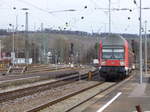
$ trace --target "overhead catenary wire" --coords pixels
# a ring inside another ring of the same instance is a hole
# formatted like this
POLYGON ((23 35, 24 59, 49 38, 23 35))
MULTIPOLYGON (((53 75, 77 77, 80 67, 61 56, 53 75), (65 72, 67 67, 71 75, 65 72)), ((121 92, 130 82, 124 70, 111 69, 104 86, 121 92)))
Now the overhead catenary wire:
MULTIPOLYGON (((45 9, 36 3, 32 2, 33 1, 23 0, 13 0, 15 1, 24 3, 22 4, 26 4, 30 7, 31 5, 31 9, 32 11, 32 7, 33 8, 42 12, 45 12, 49 14, 57 19, 62 22, 64 23, 62 23, 64 26, 65 22, 68 22, 68 20, 71 24, 68 25, 72 26, 70 25, 75 23, 76 24, 83 20, 83 19, 79 19, 82 17, 79 17, 80 15, 84 17, 84 19, 88 18, 87 16, 92 15, 90 14, 81 13, 83 10, 83 12, 86 10, 82 9, 79 9, 75 11, 76 12, 78 13, 75 13, 75 17, 74 15, 72 17, 69 17, 68 15, 69 15, 70 12, 68 10, 70 9, 61 10, 57 10, 57 9, 53 11, 52 11, 47 8, 45 8, 45 9), (66 18, 62 18, 61 14, 60 13, 64 14, 62 15, 67 14, 68 14, 67 16, 68 16, 68 18, 64 17, 66 18), (72 18, 76 18, 76 21, 75 22, 71 22, 73 21, 72 18)), ((90 9, 88 5, 88 12, 94 9, 94 7, 99 8, 97 7, 101 7, 99 6, 103 7, 105 6, 101 3, 105 1, 103 0, 100 2, 98 2, 98 0, 87 0, 88 2, 86 3, 89 3, 89 1, 93 4, 93 7, 90 3, 90 9)), ((122 11, 126 9, 122 8, 121 10, 121 7, 116 7, 118 8, 113 8, 112 11, 117 11, 122 10, 122 11)), ((43 19, 47 20, 49 18, 48 16, 50 15, 46 15, 48 17, 43 19)), ((106 9, 108 8, 104 8, 107 10, 103 10, 103 12, 108 10, 106 9)), ((120 4, 120 0, 117 1, 119 1, 118 4, 120 4)), ((149 8, 145 8, 146 11, 149 8)), ((73 12, 72 10, 73 14, 74 14, 74 10, 73 12)), ((136 9, 131 9, 133 10, 137 9, 135 8, 136 9)), ((131 0, 133 1, 135 0, 131 0)), ((29 12, 31 13, 33 12, 29 12)), ((85 5, 85 2, 84 3, 85 5)))
MULTIPOLYGON (((42 12, 45 12, 49 14, 57 19, 62 22, 66 22, 61 19, 63 18, 60 18, 53 14, 57 13, 54 11, 56 13, 51 13, 54 12, 47 9, 44 9, 37 6, 24 0, 17 0, 17 1, 28 5, 42 12)), ((67 10, 62 10, 60 11, 65 12, 67 10)), ((58 12, 60 12, 59 10, 58 12)))
MULTIPOLYGON (((137 9, 137 5, 136 8, 124 8, 126 7, 122 8, 120 6, 120 0, 119 0, 118 4, 119 2, 119 7, 113 8, 113 6, 110 10, 113 12, 118 11, 127 11, 132 12, 137 9)), ((100 7, 96 7, 95 10, 101 10, 105 12, 107 11, 107 13, 106 13, 108 17, 108 13, 109 9, 108 8, 100 7)), ((129 15, 127 19, 130 20, 131 18, 129 15)), ((145 9, 150 9, 148 7, 146 8, 142 8, 145 9)), ((129 26, 128 24, 127 28, 129 26)), ((92 1, 94 0, 89 0, 92 1)), ((127 29, 126 27, 125 29, 127 29)), ((113 25, 113 22, 112 23, 113 25)))
POLYGON ((96 7, 94 8, 98 7, 102 7, 96 2, 94 1, 96 0, 88 0, 96 7))
MULTIPOLYGON (((57 16, 56 15, 55 13, 65 12, 69 11, 67 12, 72 11, 80 11, 78 10, 72 10, 74 9, 66 10, 62 10, 50 11, 46 9, 43 9, 31 3, 24 0, 18 0, 18 1, 26 4, 32 6, 32 7, 44 12, 50 13, 50 14, 64 23, 64 22, 66 22, 61 20, 63 19, 57 16)), ((115 8, 111 9, 115 11, 116 9, 116 11, 121 10, 127 10, 125 8, 119 9, 116 8, 115 10, 115 8)), ((96 7, 97 2, 96 4, 95 0, 89 0, 95 4, 96 7)), ((97 6, 99 6, 98 4, 97 6)), ((104 9, 104 8, 103 7, 103 9, 104 9)), ((105 9, 106 9, 106 8, 105 7, 105 9)))
MULTIPOLYGON (((44 9, 37 6, 29 2, 26 1, 24 0, 16 0, 23 3, 26 4, 40 11, 45 12, 56 18, 57 19, 62 22, 65 23, 66 20, 63 20, 63 19, 57 16, 57 13, 64 13, 65 12, 66 13, 66 12, 78 12, 78 13, 81 13, 82 11, 84 11, 84 8, 83 9, 78 9, 76 10, 76 9, 64 9, 64 10, 54 10, 54 11, 51 11, 47 9, 44 9)), ((86 7, 85 8, 86 8, 86 7)))
POLYGON ((49 11, 45 9, 39 7, 35 5, 24 0, 18 0, 16 1, 21 2, 30 6, 41 11, 47 12, 48 14, 49 11))

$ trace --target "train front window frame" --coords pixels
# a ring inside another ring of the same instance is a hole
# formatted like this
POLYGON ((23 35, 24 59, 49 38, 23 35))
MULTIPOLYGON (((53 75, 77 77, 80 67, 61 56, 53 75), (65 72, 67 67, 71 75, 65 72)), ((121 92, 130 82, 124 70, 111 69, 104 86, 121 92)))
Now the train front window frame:
POLYGON ((125 52, 124 48, 103 48, 102 51, 102 59, 120 59, 120 60, 124 59, 125 55, 124 50, 125 52), (104 53, 105 53, 105 54, 104 55, 104 53))

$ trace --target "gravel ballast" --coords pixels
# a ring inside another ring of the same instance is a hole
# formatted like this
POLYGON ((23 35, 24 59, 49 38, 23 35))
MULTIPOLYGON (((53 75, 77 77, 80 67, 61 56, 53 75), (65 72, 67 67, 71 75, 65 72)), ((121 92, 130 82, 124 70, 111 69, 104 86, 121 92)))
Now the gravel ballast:
POLYGON ((77 81, 77 82, 62 86, 61 87, 53 88, 49 90, 41 92, 28 96, 20 98, 10 101, 1 103, 0 106, 0 112, 22 112, 41 104, 44 104, 42 103, 47 102, 53 100, 62 96, 71 93, 69 92, 73 92, 90 86, 95 84, 99 82, 93 81, 77 81))

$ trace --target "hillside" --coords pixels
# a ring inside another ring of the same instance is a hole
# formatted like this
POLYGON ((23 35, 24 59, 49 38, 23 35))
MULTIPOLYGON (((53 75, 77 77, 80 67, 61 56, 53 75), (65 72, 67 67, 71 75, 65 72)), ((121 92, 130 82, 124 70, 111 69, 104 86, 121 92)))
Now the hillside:
MULTIPOLYGON (((26 36, 24 32, 15 33, 15 49, 16 57, 20 58, 24 58, 25 56, 24 52, 25 52, 25 41, 26 37, 28 42, 27 45, 26 43, 28 50, 30 59, 31 58, 33 58, 33 62, 36 63, 47 63, 49 62, 54 63, 58 62, 63 63, 68 63, 72 61, 75 63, 79 62, 82 63, 89 63, 93 60, 91 59, 97 58, 98 52, 97 54, 98 45, 96 45, 97 42, 108 35, 107 33, 103 33, 100 35, 95 33, 91 34, 84 32, 58 31, 47 31, 43 32, 29 32, 27 38, 26 36), (50 51, 51 55, 50 57, 47 56, 48 52, 50 51)), ((136 55, 135 55, 138 62, 139 56, 139 39, 137 35, 131 34, 122 34, 122 36, 126 38, 132 47, 136 55)), ((0 36, 0 38, 2 41, 2 52, 5 52, 8 56, 12 50, 12 33, 7 33, 7 35, 4 35, 0 36)), ((150 41, 148 37, 148 48, 150 48, 150 41)), ((144 49, 144 44, 143 46, 143 51, 144 49)), ((150 55, 148 58, 150 59, 150 55)))

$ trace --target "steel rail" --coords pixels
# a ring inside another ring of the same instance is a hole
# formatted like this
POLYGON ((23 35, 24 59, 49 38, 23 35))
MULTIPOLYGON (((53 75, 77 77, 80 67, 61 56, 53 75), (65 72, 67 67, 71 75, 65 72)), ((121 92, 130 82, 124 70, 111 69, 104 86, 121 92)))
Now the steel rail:
POLYGON ((59 102, 74 96, 88 90, 100 85, 104 83, 105 82, 101 82, 99 83, 86 88, 82 89, 78 91, 76 91, 61 97, 48 102, 40 105, 31 109, 26 111, 27 112, 36 112, 41 110, 47 107, 55 104, 59 102))
POLYGON ((76 70, 81 70, 83 68, 60 68, 56 69, 57 68, 53 69, 45 70, 43 72, 42 68, 41 71, 29 71, 22 73, 24 74, 31 75, 39 73, 50 73, 48 72, 52 73, 50 72, 62 71, 69 70, 67 71, 76 70))
POLYGON ((68 112, 72 110, 82 104, 88 101, 98 95, 104 92, 118 84, 119 83, 116 83, 108 87, 103 90, 102 90, 96 94, 87 99, 86 99, 78 104, 65 111, 66 112, 68 112))
POLYGON ((86 102, 90 100, 96 96, 103 93, 108 90, 116 86, 118 87, 125 83, 133 78, 133 75, 130 76, 126 79, 122 81, 116 83, 112 85, 111 85, 103 90, 100 91, 96 94, 90 97, 79 103, 67 110, 64 112, 68 112, 74 109, 80 105, 85 103, 86 102))
MULTIPOLYGON (((78 80, 79 79, 79 75, 78 74, 74 74, 76 75, 73 75, 61 78, 56 81, 51 82, 44 84, 33 86, 24 88, 11 91, 0 93, 0 103, 10 100, 11 100, 22 97, 26 96, 42 91, 47 90, 51 88, 57 87, 71 83, 78 80)), ((82 79, 84 79, 88 77, 87 74, 84 74, 80 75, 82 79)))
MULTIPOLYGON (((40 105, 31 109, 30 109, 25 112, 37 112, 42 110, 50 106, 62 101, 74 96, 86 91, 93 88, 105 83, 104 81, 102 82, 101 82, 92 86, 89 87, 81 90, 79 91, 74 92, 69 94, 56 99, 52 101, 50 101, 46 103, 40 105)), ((116 86, 118 87, 122 85, 122 84, 126 82, 134 76, 130 76, 132 77, 128 77, 127 79, 120 82, 116 82, 115 84, 111 85, 108 87, 102 90, 98 93, 94 95, 82 102, 69 109, 66 111, 64 112, 68 112, 72 110, 78 106, 91 99, 99 94, 100 94, 116 86)))

